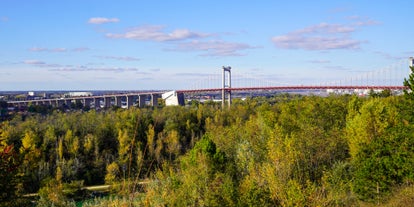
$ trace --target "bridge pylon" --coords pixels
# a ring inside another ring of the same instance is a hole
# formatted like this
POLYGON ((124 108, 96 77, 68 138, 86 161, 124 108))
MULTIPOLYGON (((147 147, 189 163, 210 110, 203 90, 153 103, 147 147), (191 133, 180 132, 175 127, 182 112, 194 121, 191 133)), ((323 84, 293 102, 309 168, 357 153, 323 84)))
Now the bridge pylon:
POLYGON ((230 109, 231 101, 231 90, 226 90, 230 88, 231 88, 231 67, 229 66, 225 67, 224 65, 222 68, 223 69, 222 76, 222 108, 226 107, 225 106, 226 94, 228 95, 228 106, 230 109), (228 73, 227 84, 226 83, 226 72, 228 73))

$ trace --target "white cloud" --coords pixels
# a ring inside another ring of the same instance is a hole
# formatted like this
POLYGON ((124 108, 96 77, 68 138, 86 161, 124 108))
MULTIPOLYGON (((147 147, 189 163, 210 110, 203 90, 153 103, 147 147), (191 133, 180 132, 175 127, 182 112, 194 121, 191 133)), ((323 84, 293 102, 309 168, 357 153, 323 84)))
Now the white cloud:
POLYGON ((81 52, 90 50, 90 48, 86 47, 77 47, 79 48, 74 48, 70 51, 77 52, 81 52))
POLYGON ((190 77, 205 77, 203 78, 210 76, 214 76, 217 74, 213 74, 199 73, 176 73, 172 75, 181 77, 185 76, 190 77))
POLYGON ((315 25, 291 32, 284 35, 276 36, 272 38, 272 42, 274 43, 276 47, 286 49, 293 49, 316 50, 321 50, 344 49, 359 49, 361 44, 365 41, 356 40, 351 37, 351 34, 356 31, 356 26, 366 26, 369 24, 364 24, 349 26, 345 25, 337 24, 320 23, 320 24, 315 25))
POLYGON ((374 51, 374 54, 376 54, 382 57, 382 58, 394 60, 399 60, 405 57, 406 56, 395 56, 385 52, 379 51, 374 51))
POLYGON ((352 23, 352 25, 361 27, 362 26, 370 26, 382 24, 380 22, 373 20, 369 18, 356 15, 352 16, 350 16, 346 18, 350 20, 355 22, 352 23))
POLYGON ((92 68, 85 66, 76 66, 72 67, 61 67, 48 70, 51 71, 70 72, 86 72, 90 71, 109 72, 118 72, 116 73, 125 72, 136 72, 139 70, 136 68, 132 68, 114 67, 106 67, 96 68, 92 68))
POLYGON ((138 61, 141 59, 132 57, 124 56, 96 56, 96 57, 104 59, 111 59, 123 61, 138 61))
MULTIPOLYGON (((128 39, 144 41, 165 42, 172 42, 166 50, 169 51, 181 51, 185 52, 192 51, 200 51, 204 53, 200 56, 240 56, 244 55, 239 51, 255 48, 247 44, 228 42, 220 40, 199 41, 202 39, 209 38, 218 35, 207 33, 203 33, 192 31, 188 29, 177 29, 167 32, 165 26, 157 25, 147 25, 129 29, 129 30, 123 33, 107 33, 105 37, 117 39, 128 39)), ((108 58, 122 60, 118 57, 109 57, 108 58)))
POLYGON ((52 49, 52 52, 67 52, 67 49, 65 48, 56 48, 52 49))
POLYGON ((50 50, 46 48, 32 47, 34 48, 29 48, 29 51, 36 52, 42 52, 50 50))
POLYGON ((182 43, 178 44, 176 48, 175 48, 171 50, 180 51, 201 51, 205 53, 201 55, 203 56, 240 56, 245 55, 239 52, 242 50, 244 50, 256 48, 247 44, 239 43, 228 42, 222 41, 213 40, 211 41, 194 41, 182 43))
POLYGON ((158 72, 162 70, 158 68, 154 68, 152 69, 148 69, 153 72, 158 72))
POLYGON ((138 68, 132 67, 90 67, 86 65, 67 65, 53 64, 47 63, 43 61, 37 60, 26 60, 22 61, 23 64, 32 65, 41 68, 48 68, 49 71, 62 72, 86 72, 90 71, 105 72, 113 72, 117 73, 126 72, 138 72, 139 70, 138 68))
POLYGON ((325 66, 325 69, 337 71, 348 71, 351 69, 341 66, 325 66))
POLYGON ((171 32, 167 32, 163 31, 164 26, 154 25, 144 26, 130 29, 130 30, 124 33, 119 34, 107 33, 105 37, 112 38, 119 38, 139 40, 155 41, 159 42, 170 41, 174 41, 190 39, 195 38, 200 38, 210 36, 209 34, 205 34, 201 33, 193 32, 187 29, 176 29, 171 32))
POLYGON ((318 36, 312 37, 288 34, 288 35, 273 37, 272 40, 274 42, 275 46, 280 48, 287 49, 294 49, 315 50, 319 50, 342 49, 359 49, 361 42, 362 41, 354 40, 348 37, 328 37, 318 36))
POLYGON ((121 21, 117 18, 113 18, 97 17, 93 17, 88 20, 88 23, 93 24, 98 24, 111 23, 115 23, 121 21))
POLYGON ((37 47, 33 47, 28 49, 28 50, 34 52, 70 52, 68 51, 77 52, 81 52, 89 50, 89 48, 85 47, 81 47, 72 49, 64 48, 50 48, 37 47))
POLYGON ((29 65, 45 65, 46 63, 44 61, 36 60, 24 60, 23 63, 29 65))
POLYGON ((294 34, 299 34, 297 35, 306 34, 311 34, 309 33, 318 34, 316 33, 325 34, 329 34, 346 33, 350 33, 355 31, 355 28, 343 25, 337 24, 320 23, 320 24, 315 25, 307 27, 303 29, 292 32, 294 34))
POLYGON ((328 60, 312 60, 308 61, 308 62, 316 64, 324 64, 332 62, 328 60))

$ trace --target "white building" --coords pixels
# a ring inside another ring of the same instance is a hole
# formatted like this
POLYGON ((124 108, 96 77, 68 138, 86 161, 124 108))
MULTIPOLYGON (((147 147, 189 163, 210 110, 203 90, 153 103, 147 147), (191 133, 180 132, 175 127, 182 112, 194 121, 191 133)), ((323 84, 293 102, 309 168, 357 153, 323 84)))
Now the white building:
POLYGON ((91 92, 69 92, 65 94, 65 97, 80 97, 89 96, 93 96, 93 93, 91 92))
POLYGON ((175 91, 169 91, 171 92, 167 92, 163 94, 162 93, 162 98, 165 102, 166 107, 167 106, 171 106, 184 105, 184 94, 180 93, 178 93, 175 91))

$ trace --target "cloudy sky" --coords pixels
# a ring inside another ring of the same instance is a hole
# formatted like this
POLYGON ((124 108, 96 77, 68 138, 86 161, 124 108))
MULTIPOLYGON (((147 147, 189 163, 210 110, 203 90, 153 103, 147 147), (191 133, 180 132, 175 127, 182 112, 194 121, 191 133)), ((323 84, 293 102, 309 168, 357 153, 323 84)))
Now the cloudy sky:
MULTIPOLYGON (((406 0, 386 1, 353 0, 349 1, 290 1, 266 0, 258 1, 200 1, 151 1, 129 0, 112 1, 84 0, 59 1, 53 0, 0 0, 0 90, 97 90, 186 89, 218 75, 222 66, 231 66, 233 77, 253 77, 278 83, 297 84, 315 84, 357 75, 369 71, 378 70, 414 55, 413 4, 406 0)), ((220 87, 211 83, 208 87, 220 87)))

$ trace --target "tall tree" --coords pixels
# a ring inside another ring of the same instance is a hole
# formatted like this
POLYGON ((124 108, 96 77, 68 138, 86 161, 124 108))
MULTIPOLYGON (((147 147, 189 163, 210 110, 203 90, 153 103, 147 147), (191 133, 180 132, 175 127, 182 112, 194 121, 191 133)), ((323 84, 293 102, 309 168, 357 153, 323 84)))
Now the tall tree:
POLYGON ((150 156, 154 156, 155 146, 155 141, 156 143, 155 136, 155 132, 154 127, 151 123, 148 127, 147 136, 147 143, 148 149, 150 156))
POLYGON ((166 146, 166 150, 169 154, 169 159, 172 160, 172 155, 174 155, 178 156, 181 148, 179 140, 180 140, 178 133, 176 130, 171 130, 167 135, 166 140, 165 138, 166 146))
POLYGON ((404 91, 405 96, 410 98, 414 98, 414 66, 410 66, 410 73, 408 78, 409 79, 405 78, 404 79, 403 85, 407 88, 404 91))
POLYGON ((37 142, 38 138, 36 134, 32 131, 28 129, 22 139, 22 145, 20 148, 20 153, 24 160, 23 161, 21 167, 21 172, 24 176, 24 182, 23 186, 26 192, 35 192, 39 186, 39 181, 37 177, 38 168, 40 159, 41 151, 37 146, 37 142))
POLYGON ((119 162, 122 166, 127 165, 130 158, 131 148, 132 144, 132 140, 128 135, 128 134, 127 130, 119 130, 118 133, 118 143, 119 141, 118 156, 119 162))
POLYGON ((9 204, 8 202, 13 200, 15 198, 16 194, 17 177, 15 172, 20 163, 19 161, 13 145, 6 145, 0 143, 0 206, 7 206, 6 203, 9 204))

